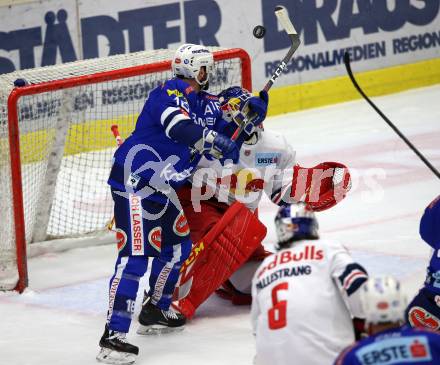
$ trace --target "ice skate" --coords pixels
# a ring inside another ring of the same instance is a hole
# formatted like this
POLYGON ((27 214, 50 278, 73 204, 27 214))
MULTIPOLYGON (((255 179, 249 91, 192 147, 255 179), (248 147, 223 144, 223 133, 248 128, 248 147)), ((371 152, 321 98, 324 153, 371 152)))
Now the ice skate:
POLYGON ((138 334, 143 335, 149 335, 164 334, 166 333, 182 331, 186 322, 186 317, 182 314, 175 311, 170 308, 169 310, 163 310, 151 303, 150 297, 145 297, 143 304, 142 309, 139 315, 139 321, 140 325, 137 331, 138 334))
POLYGON ((138 347, 131 344, 126 341, 126 333, 113 331, 109 330, 106 325, 104 333, 98 345, 102 348, 96 358, 100 362, 108 364, 123 365, 133 364, 135 361, 139 351, 138 347))

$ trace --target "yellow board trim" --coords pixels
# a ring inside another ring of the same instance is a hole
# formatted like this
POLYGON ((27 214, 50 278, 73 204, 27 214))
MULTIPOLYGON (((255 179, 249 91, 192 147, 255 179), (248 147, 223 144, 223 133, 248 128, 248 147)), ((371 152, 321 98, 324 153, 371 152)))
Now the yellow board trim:
MULTIPOLYGON (((270 104, 268 114, 270 116, 333 104, 358 99, 361 97, 355 89, 348 76, 329 79, 297 85, 293 85, 271 89, 270 94, 270 104)), ((368 96, 379 96, 399 92, 410 89, 427 86, 440 83, 440 58, 371 71, 356 73, 355 75, 358 82, 368 96)))
MULTIPOLYGON (((83 123, 75 124, 70 125, 66 139, 64 155, 71 155, 86 152, 97 151, 102 149, 116 147, 116 142, 111 130, 112 124, 117 124, 121 137, 124 139, 133 131, 138 115, 128 115, 112 119, 88 121, 83 123)), ((45 130, 41 130, 24 134, 20 136, 21 162, 24 164, 46 160, 49 149, 48 143, 54 140, 55 128, 45 130)))

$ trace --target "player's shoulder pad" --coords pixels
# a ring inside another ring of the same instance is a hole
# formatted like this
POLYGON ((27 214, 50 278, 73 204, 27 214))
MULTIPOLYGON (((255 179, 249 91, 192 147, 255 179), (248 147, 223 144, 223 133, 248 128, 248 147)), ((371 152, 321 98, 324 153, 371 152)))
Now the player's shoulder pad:
POLYGON ((324 251, 325 252, 325 256, 327 260, 331 260, 337 255, 343 253, 341 254, 346 254, 350 255, 350 254, 347 248, 338 241, 336 240, 332 240, 324 238, 319 238, 321 239, 310 241, 311 245, 312 244, 317 248, 324 251))
POLYGON ((336 240, 329 239, 323 238, 318 239, 320 240, 313 241, 317 244, 330 251, 337 251, 335 252, 341 251, 349 253, 349 250, 340 242, 336 240))
POLYGON ((295 152, 292 147, 283 134, 273 131, 266 129, 261 135, 260 144, 259 148, 263 150, 267 150, 268 152, 279 153, 281 158, 281 166, 282 168, 283 160, 290 165, 292 158, 295 158, 295 152))
POLYGON ((278 150, 283 151, 289 146, 287 140, 283 134, 268 129, 264 129, 263 133, 262 134, 262 142, 263 140, 265 146, 278 150))
POLYGON ((176 78, 165 81, 162 85, 162 90, 170 96, 174 95, 178 97, 183 97, 187 98, 197 94, 193 87, 189 85, 189 84, 182 80, 177 78, 176 78))
POLYGON ((210 101, 217 102, 219 102, 219 97, 217 95, 211 94, 205 91, 200 91, 199 94, 200 98, 210 101))

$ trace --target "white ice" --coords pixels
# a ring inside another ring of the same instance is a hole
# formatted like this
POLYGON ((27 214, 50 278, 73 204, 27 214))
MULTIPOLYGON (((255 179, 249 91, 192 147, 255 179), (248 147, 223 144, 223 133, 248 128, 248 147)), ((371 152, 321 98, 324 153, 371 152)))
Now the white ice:
MULTIPOLYGON (((363 100, 269 118, 264 127, 284 133, 297 151, 298 160, 305 166, 311 166, 321 161, 341 161, 352 168, 354 184, 351 194, 335 208, 318 215, 322 237, 340 240, 372 274, 391 274, 400 278, 410 298, 422 283, 430 251, 418 234, 418 223, 424 208, 440 191, 440 182, 405 145, 375 112, 363 100)), ((98 342, 103 330, 107 306, 107 283, 113 269, 116 252, 113 246, 98 246, 42 255, 29 260, 30 286, 23 295, 12 293, 0 294, 0 364, 15 365, 44 365, 48 364, 83 365, 96 364, 95 357, 98 351, 98 342)), ((137 364, 251 364, 254 352, 254 342, 249 321, 249 307, 235 307, 214 296, 201 306, 196 316, 187 326, 184 332, 160 337, 141 337, 135 334, 136 321, 133 326, 128 338, 141 349, 137 364)), ((436 167, 440 169, 440 85, 373 99, 401 130, 426 156, 436 167)), ((267 199, 260 207, 261 218, 268 225, 268 235, 265 242, 269 250, 274 241, 273 215, 276 209, 267 199)))

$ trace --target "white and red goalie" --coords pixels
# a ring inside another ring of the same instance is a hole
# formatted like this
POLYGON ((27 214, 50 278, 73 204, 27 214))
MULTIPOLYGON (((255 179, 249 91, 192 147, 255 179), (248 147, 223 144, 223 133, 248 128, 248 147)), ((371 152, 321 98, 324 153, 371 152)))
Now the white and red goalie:
POLYGON ((196 309, 211 293, 221 286, 217 293, 225 298, 231 299, 234 304, 251 304, 251 279, 260 262, 269 254, 262 245, 266 230, 257 217, 257 209, 264 192, 275 203, 279 205, 304 201, 315 211, 325 210, 331 207, 344 197, 349 188, 350 178, 348 171, 343 164, 327 162, 318 165, 313 168, 303 168, 296 164, 295 152, 282 134, 260 128, 249 132, 240 150, 240 160, 236 165, 223 166, 217 162, 202 158, 192 178, 192 186, 186 186, 177 192, 189 224, 191 237, 194 243, 192 254, 182 268, 175 299, 182 299, 174 305, 189 318, 193 316, 196 309), (229 238, 235 239, 233 245, 229 238), (225 228, 229 231, 223 235, 225 228))

